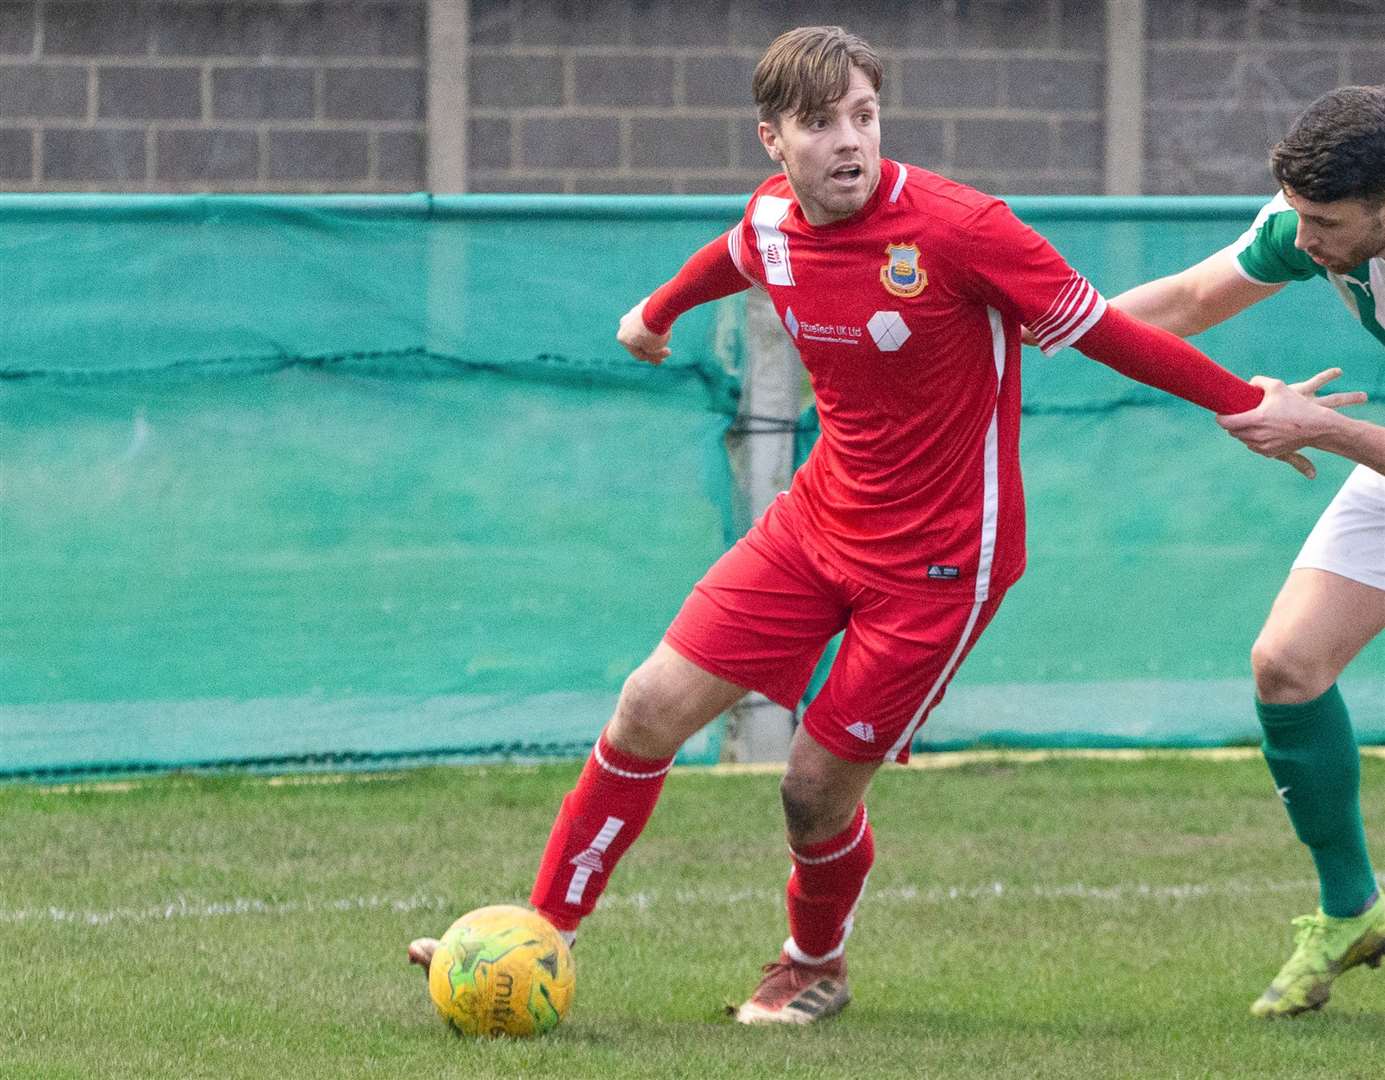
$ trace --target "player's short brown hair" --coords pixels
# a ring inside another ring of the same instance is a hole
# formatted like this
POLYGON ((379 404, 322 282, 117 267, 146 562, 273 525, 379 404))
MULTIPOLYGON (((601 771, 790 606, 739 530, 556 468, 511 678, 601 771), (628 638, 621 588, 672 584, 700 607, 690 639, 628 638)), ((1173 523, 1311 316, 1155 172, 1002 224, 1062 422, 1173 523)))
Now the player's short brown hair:
POLYGON ((752 86, 760 120, 775 125, 784 114, 804 117, 821 111, 845 95, 850 81, 852 68, 861 68, 878 94, 882 82, 883 70, 879 57, 867 42, 838 26, 806 26, 787 31, 773 41, 755 69, 752 86))
POLYGON ((1385 201, 1385 86, 1349 86, 1333 90, 1316 99, 1295 121, 1286 136, 1271 151, 1270 168, 1278 183, 1313 202, 1330 202, 1342 199, 1355 199, 1375 203, 1385 201))

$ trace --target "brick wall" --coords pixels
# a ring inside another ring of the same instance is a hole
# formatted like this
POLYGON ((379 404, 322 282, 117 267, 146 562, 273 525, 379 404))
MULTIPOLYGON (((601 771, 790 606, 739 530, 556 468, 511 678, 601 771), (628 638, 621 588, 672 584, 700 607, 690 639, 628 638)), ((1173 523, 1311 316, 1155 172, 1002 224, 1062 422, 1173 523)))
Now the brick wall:
MULTIPOLYGON (((1091 193, 1103 188, 1105 7, 1101 0, 865 0, 849 5, 816 0, 470 0, 468 187, 479 191, 744 192, 765 176, 770 166, 755 138, 748 80, 755 61, 776 32, 796 24, 843 20, 876 44, 885 60, 884 151, 1001 193, 1091 193)), ((415 190, 425 186, 426 0, 0 0, 0 187, 10 190, 415 190)), ((1265 153, 1297 112, 1319 92, 1346 82, 1385 82, 1385 0, 1147 0, 1146 190, 1155 193, 1263 192, 1268 186, 1265 153)))
POLYGON ((337 0, 331 3, 206 0, 103 0, 0 0, 0 185, 9 190, 85 190, 144 191, 227 190, 294 191, 415 190, 424 186, 425 3, 421 0, 337 0))

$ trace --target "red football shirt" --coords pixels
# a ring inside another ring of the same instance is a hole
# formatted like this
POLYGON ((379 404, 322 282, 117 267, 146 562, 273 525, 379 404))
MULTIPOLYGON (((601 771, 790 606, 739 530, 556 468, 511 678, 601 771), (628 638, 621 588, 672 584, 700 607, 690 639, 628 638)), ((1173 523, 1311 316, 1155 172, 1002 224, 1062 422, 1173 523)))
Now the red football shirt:
POLYGON ((865 206, 850 218, 815 228, 804 219, 785 176, 772 177, 752 195, 742 224, 727 235, 731 256, 745 277, 765 289, 811 375, 822 435, 793 481, 789 500, 808 538, 824 558, 858 581, 889 592, 975 602, 1011 585, 1024 570, 1025 520, 1019 457, 1021 323, 1030 326, 1046 354, 1073 343, 1103 316, 1107 303, 1040 235, 1019 221, 1002 201, 924 170, 883 159, 879 186, 865 206))

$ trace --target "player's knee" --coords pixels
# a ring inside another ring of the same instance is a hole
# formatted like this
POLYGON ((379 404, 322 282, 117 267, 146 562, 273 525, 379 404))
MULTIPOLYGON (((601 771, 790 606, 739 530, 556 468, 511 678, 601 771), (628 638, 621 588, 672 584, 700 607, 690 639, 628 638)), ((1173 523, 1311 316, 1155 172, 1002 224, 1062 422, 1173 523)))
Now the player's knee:
POLYGON ((662 758, 676 753, 682 742, 684 730, 677 697, 659 676, 658 671, 647 664, 636 669, 624 683, 608 736, 620 749, 641 757, 662 758))
POLYGON ((826 777, 790 770, 785 773, 780 786, 781 800, 790 842, 795 845, 814 843, 834 835, 847 825, 856 804, 846 806, 841 795, 826 777))
POLYGON ((781 781, 780 792, 787 830, 791 838, 804 835, 813 832, 821 811, 821 801, 819 785, 812 779, 786 772, 781 781))
POLYGON ((1329 665, 1279 639, 1262 634, 1251 649, 1251 663, 1256 693, 1262 702, 1280 704, 1296 704, 1310 701, 1326 692, 1336 680, 1338 672, 1329 665))

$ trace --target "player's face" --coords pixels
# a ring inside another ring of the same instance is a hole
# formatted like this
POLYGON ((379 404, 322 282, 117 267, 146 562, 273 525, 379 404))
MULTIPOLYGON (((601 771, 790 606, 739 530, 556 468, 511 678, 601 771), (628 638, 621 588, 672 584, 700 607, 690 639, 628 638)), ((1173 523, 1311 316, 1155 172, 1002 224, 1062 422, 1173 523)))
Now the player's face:
POLYGON ((1297 211, 1299 222, 1294 245, 1330 272, 1342 274, 1350 271, 1368 259, 1385 253, 1385 205, 1375 206, 1357 199, 1343 199, 1326 202, 1315 202, 1298 195, 1286 187, 1284 193, 1287 201, 1297 211))
POLYGON ((781 115, 776 124, 759 123, 759 136, 771 159, 781 163, 807 221, 816 226, 850 217, 866 203, 878 184, 880 172, 879 99, 866 74, 854 67, 846 93, 819 113, 805 116, 781 115))

